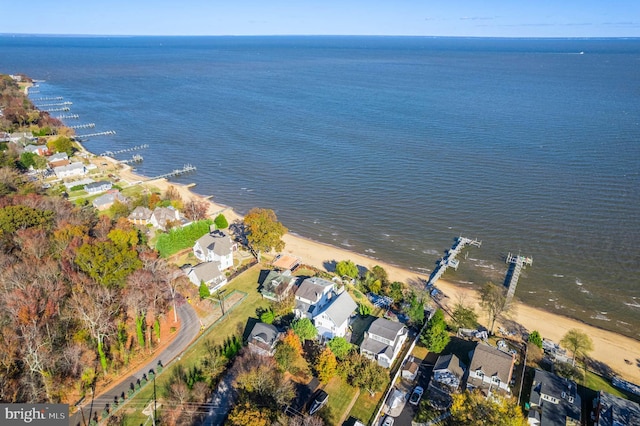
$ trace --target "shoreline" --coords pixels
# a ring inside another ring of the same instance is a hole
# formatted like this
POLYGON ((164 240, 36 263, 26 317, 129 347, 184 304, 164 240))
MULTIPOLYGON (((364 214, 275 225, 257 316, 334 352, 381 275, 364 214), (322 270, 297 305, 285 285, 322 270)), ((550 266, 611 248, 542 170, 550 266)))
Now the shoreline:
MULTIPOLYGON (((617 333, 584 323, 584 322, 527 305, 515 298, 512 311, 508 319, 520 324, 529 331, 538 330, 543 337, 558 343, 566 332, 573 328, 582 330, 593 339, 594 349, 590 357, 607 365, 619 376, 634 383, 640 383, 640 342, 617 333)), ((376 265, 383 267, 392 281, 402 281, 417 290, 423 289, 430 276, 339 247, 317 241, 296 234, 288 233, 283 237, 286 246, 282 252, 300 257, 302 263, 324 270, 328 270, 327 266, 342 260, 351 260, 358 265, 370 269, 376 265)), ((110 157, 100 157, 95 154, 95 158, 109 160, 117 169, 115 173, 130 185, 138 184, 157 188, 163 192, 172 185, 179 193, 184 201, 195 199, 207 202, 209 206, 208 213, 211 217, 223 212, 229 223, 244 218, 230 206, 214 202, 214 197, 198 194, 192 190, 194 185, 171 182, 166 179, 150 179, 134 172, 131 166, 120 162, 110 157)), ((438 280, 436 287, 447 296, 442 303, 454 303, 461 298, 467 303, 474 304, 481 322, 486 322, 483 312, 479 308, 479 293, 475 290, 457 285, 445 279, 438 280)), ((81 149, 93 155, 88 151, 80 144, 81 149)))

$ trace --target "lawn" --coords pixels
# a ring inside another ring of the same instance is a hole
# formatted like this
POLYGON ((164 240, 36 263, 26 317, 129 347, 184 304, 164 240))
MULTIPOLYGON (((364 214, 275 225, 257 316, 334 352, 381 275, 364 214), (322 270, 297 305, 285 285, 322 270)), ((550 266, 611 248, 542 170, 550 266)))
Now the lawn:
POLYGON ((327 413, 325 418, 329 420, 329 424, 333 424, 338 425, 342 417, 346 417, 346 411, 354 396, 356 395, 357 389, 347 384, 338 375, 330 380, 324 388, 329 396, 326 408, 329 412, 327 413))
MULTIPOLYGON (((372 397, 368 391, 362 390, 357 400, 350 413, 350 416, 359 420, 365 424, 369 424, 376 412, 379 403, 384 394, 383 392, 378 392, 372 397)), ((386 383, 384 387, 386 389, 389 383, 386 383)))
POLYGON ((587 371, 585 377, 585 381, 584 386, 595 391, 599 391, 601 390, 616 396, 623 398, 628 398, 622 391, 612 386, 610 382, 606 379, 594 373, 587 371))
MULTIPOLYGON (((198 364, 205 350, 204 341, 209 340, 216 344, 220 344, 228 337, 235 335, 240 337, 249 317, 255 317, 256 307, 267 307, 268 301, 264 300, 257 291, 257 282, 260 271, 264 266, 256 265, 232 281, 225 287, 228 293, 237 290, 245 292, 249 295, 241 302, 235 305, 225 318, 216 323, 206 330, 202 336, 185 352, 181 355, 180 359, 169 365, 156 379, 156 388, 160 394, 173 369, 179 364, 187 369, 198 364)), ((124 409, 131 413, 127 417, 127 424, 138 425, 145 422, 147 418, 140 411, 153 397, 153 386, 147 386, 125 405, 124 409), (136 411, 128 409, 132 406, 136 411)))

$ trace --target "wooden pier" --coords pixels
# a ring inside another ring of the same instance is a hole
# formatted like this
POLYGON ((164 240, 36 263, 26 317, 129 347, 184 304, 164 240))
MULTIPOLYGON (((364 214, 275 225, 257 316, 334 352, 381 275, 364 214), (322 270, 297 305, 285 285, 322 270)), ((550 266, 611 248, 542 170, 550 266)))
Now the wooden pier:
POLYGON ((521 272, 527 265, 531 266, 533 262, 532 257, 526 257, 519 254, 516 256, 509 252, 504 261, 510 265, 505 278, 504 286, 508 288, 506 298, 506 303, 508 303, 513 297, 515 293, 519 277, 521 272))
POLYGON ((73 114, 63 115, 65 114, 54 117, 57 119, 63 120, 66 119, 79 119, 79 115, 77 114, 73 114))
POLYGON ((49 113, 54 112, 66 112, 70 111, 70 108, 68 107, 62 107, 62 108, 44 109, 41 110, 49 113))
POLYGON ((121 160, 118 162, 125 164, 127 164, 138 163, 143 161, 143 157, 141 155, 137 154, 135 155, 133 155, 131 159, 125 160, 121 160))
POLYGON ((112 157, 117 154, 130 152, 143 149, 149 148, 149 144, 145 144, 141 145, 128 148, 115 151, 106 151, 98 155, 101 156, 108 156, 112 157))
POLYGON ((36 98, 31 100, 32 102, 51 101, 56 101, 65 99, 61 96, 56 96, 58 97, 44 97, 36 98))
POLYGON ((471 239, 461 236, 456 238, 454 243, 451 249, 447 250, 442 258, 437 261, 437 265, 430 276, 427 287, 433 286, 440 278, 449 267, 458 270, 459 262, 455 257, 467 246, 472 245, 480 248, 482 242, 476 239, 471 239))
POLYGON ((45 104, 36 105, 37 108, 40 109, 44 107, 66 106, 69 106, 73 104, 73 103, 69 101, 64 101, 66 102, 62 102, 45 104))
POLYGON ((116 132, 112 130, 108 130, 110 131, 99 132, 82 135, 78 135, 74 138, 80 140, 85 140, 92 137, 99 136, 114 135, 117 133, 116 132))
POLYGON ((90 123, 86 124, 83 124, 79 125, 69 126, 68 127, 75 130, 78 129, 94 128, 95 127, 95 123, 90 123))
POLYGON ((174 170, 171 172, 148 179, 150 180, 154 180, 161 179, 178 176, 196 170, 196 167, 191 165, 192 164, 186 164, 182 169, 178 169, 174 170))

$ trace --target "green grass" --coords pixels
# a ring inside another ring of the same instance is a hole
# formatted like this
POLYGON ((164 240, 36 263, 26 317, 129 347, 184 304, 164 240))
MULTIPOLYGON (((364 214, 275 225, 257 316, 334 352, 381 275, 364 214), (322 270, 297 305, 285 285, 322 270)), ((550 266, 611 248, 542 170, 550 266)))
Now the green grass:
MULTIPOLYGON (((369 392, 365 390, 361 390, 360 394, 349 415, 368 425, 375 413, 380 401, 384 394, 383 392, 376 392, 372 398, 369 392)), ((386 383, 384 389, 386 389, 388 383, 386 383)))
POLYGON ((192 247, 198 239, 209 232, 210 226, 214 221, 207 219, 196 222, 184 227, 171 229, 168 233, 158 235, 156 242, 155 247, 159 252, 161 256, 165 258, 183 249, 192 247))
POLYGON ((417 358, 421 360, 422 360, 426 359, 428 354, 429 354, 429 350, 423 345, 421 343, 417 343, 414 348, 412 352, 412 355, 417 358))
POLYGON ((602 377, 594 373, 587 371, 585 378, 585 387, 597 391, 603 390, 613 395, 623 398, 627 398, 627 396, 620 390, 612 386, 609 381, 602 377))
MULTIPOLYGON (((213 325, 205 331, 203 336, 189 349, 181 355, 180 360, 169 365, 156 379, 156 388, 160 391, 171 376, 171 372, 178 364, 188 368, 198 364, 205 351, 204 341, 210 340, 215 344, 221 344, 226 338, 235 335, 241 335, 249 317, 255 317, 256 308, 268 306, 268 301, 264 300, 257 291, 257 282, 260 271, 263 265, 256 265, 229 283, 225 288, 229 294, 234 290, 242 291, 248 294, 246 298, 234 306, 233 310, 223 319, 213 325)), ((147 386, 142 390, 124 406, 125 411, 129 406, 134 408, 135 412, 130 413, 127 417, 127 424, 138 425, 145 422, 147 416, 141 415, 141 410, 152 397, 153 393, 153 386, 147 386)))
POLYGON ((330 420, 330 424, 334 424, 337 425, 345 413, 348 407, 356 393, 357 389, 344 382, 340 377, 336 376, 330 380, 324 388, 329 396, 327 406, 329 410, 328 417, 330 420))

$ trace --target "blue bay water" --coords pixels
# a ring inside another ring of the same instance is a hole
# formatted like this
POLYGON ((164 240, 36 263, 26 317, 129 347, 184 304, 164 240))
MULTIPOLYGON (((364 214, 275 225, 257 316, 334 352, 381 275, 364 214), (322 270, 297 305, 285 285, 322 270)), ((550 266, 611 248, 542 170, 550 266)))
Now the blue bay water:
POLYGON ((63 96, 74 103, 71 112, 82 116, 76 123, 96 122, 96 131, 114 129, 118 135, 90 139, 84 145, 95 153, 149 143, 138 172, 152 177, 191 162, 199 171, 176 181, 197 183, 196 191, 244 212, 255 206, 272 208, 292 232, 427 273, 457 235, 481 238, 483 247, 470 250, 457 272, 447 272, 445 279, 475 287, 489 280, 502 283, 506 269, 501 257, 509 251, 533 256, 534 264, 522 275, 516 295, 527 303, 639 338, 640 300, 640 39, 545 40, 363 37, 138 37, 132 38, 0 37, 0 73, 24 73, 47 82, 40 84, 41 96, 63 96))

